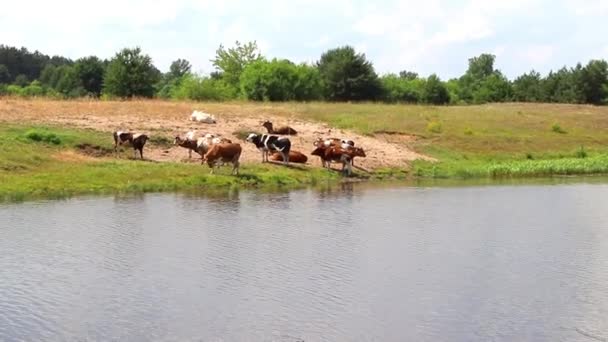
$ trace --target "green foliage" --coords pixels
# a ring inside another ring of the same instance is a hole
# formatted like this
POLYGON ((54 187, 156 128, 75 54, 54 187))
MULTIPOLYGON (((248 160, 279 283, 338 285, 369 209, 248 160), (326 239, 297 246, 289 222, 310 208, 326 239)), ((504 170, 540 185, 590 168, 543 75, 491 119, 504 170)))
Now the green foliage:
POLYGON ((329 100, 334 101, 351 101, 374 100, 379 98, 382 92, 380 80, 374 70, 372 63, 366 60, 365 54, 356 53, 353 47, 345 46, 329 50, 323 54, 317 64, 322 81, 324 85, 324 97, 329 100))
POLYGON ((447 88, 435 74, 432 74, 426 81, 422 90, 421 98, 422 102, 432 104, 445 104, 450 102, 449 94, 447 88))
POLYGON ((48 143, 56 145, 61 145, 61 140, 55 133, 42 130, 33 129, 26 132, 25 137, 30 140, 37 142, 41 142, 48 143))
POLYGON ((581 158, 537 159, 514 160, 508 161, 484 161, 480 160, 470 161, 453 161, 437 163, 432 163, 420 161, 414 162, 413 172, 416 176, 426 178, 495 178, 518 177, 526 177, 562 175, 603 174, 608 172, 608 155, 597 155, 597 156, 581 158))
POLYGON ((10 82, 11 78, 10 72, 9 71, 5 64, 0 64, 0 84, 5 84, 10 82))
POLYGON ((81 86, 83 91, 92 96, 98 97, 101 95, 103 84, 103 79, 105 71, 105 65, 100 59, 94 56, 90 56, 76 60, 74 67, 75 73, 78 80, 78 83, 70 92, 81 86))
POLYGON ((310 100, 320 98, 320 78, 316 69, 303 64, 298 66, 287 60, 279 60, 275 59, 268 61, 262 59, 247 66, 241 76, 241 92, 248 99, 260 101, 271 101, 310 100))
POLYGON ((490 54, 481 54, 480 56, 469 59, 469 65, 467 71, 458 81, 459 86, 458 93, 459 99, 469 102, 477 103, 498 102, 509 100, 511 96, 511 86, 509 82, 500 71, 494 69, 495 56, 490 54))
POLYGON ((23 96, 23 87, 21 87, 17 85, 11 84, 6 87, 6 93, 9 95, 19 96, 23 96))
POLYGON ((179 83, 171 90, 170 97, 176 99, 186 99, 200 101, 222 101, 236 98, 236 89, 231 86, 222 80, 217 80, 206 77, 201 77, 193 75, 188 75, 183 77, 179 83))
POLYGON ((19 74, 15 79, 14 84, 18 86, 23 87, 27 86, 29 83, 28 77, 27 76, 23 74, 19 74))
POLYGON ((576 151, 575 156, 582 159, 587 157, 588 155, 588 154, 585 149, 584 146, 581 145, 579 149, 579 150, 576 151))
POLYGON ((438 121, 432 121, 427 124, 426 130, 429 132, 438 134, 442 132, 442 123, 438 121))
POLYGON ((585 96, 583 92, 581 81, 582 66, 579 64, 574 68, 567 69, 565 66, 556 72, 551 71, 542 83, 543 97, 543 101, 549 102, 568 103, 583 103, 585 96))
POLYGON ((530 73, 526 73, 520 76, 514 80, 512 88, 513 94, 513 98, 515 101, 528 102, 538 102, 543 99, 541 79, 541 75, 533 69, 530 73))
POLYGON ((404 70, 399 72, 399 78, 407 80, 414 80, 418 78, 418 74, 417 73, 404 70))
POLYGON ((184 59, 179 59, 177 60, 172 62, 171 66, 170 64, 170 68, 169 75, 170 79, 177 79, 182 77, 190 73, 191 71, 191 66, 190 62, 184 59))
POLYGON ((43 96, 45 95, 45 91, 40 82, 36 80, 36 81, 31 82, 31 84, 23 88, 21 92, 23 96, 30 97, 38 97, 43 96))
POLYGON ((241 74, 247 65, 262 59, 256 41, 246 43, 242 45, 239 41, 235 41, 235 46, 227 49, 221 44, 216 51, 216 56, 211 62, 221 74, 225 82, 233 87, 238 88, 241 74))
POLYGON ((551 128, 552 131, 556 133, 563 134, 567 133, 558 123, 554 123, 551 128))
POLYGON ((602 104, 608 95, 606 87, 608 84, 608 63, 603 60, 591 60, 581 71, 581 86, 584 97, 584 103, 599 104, 602 104))
POLYGON ((421 101, 425 81, 412 76, 406 77, 398 76, 394 74, 388 74, 383 76, 380 79, 382 85, 383 93, 382 99, 386 102, 393 103, 399 102, 402 103, 417 103, 421 101))
POLYGON ((33 52, 28 51, 25 47, 19 48, 6 46, 4 45, 0 45, 0 65, 5 65, 7 72, 4 76, 8 75, 8 80, 2 81, 0 78, 0 83, 15 83, 15 78, 19 75, 23 75, 26 77, 16 84, 26 87, 30 80, 34 80, 39 78, 41 70, 48 64, 58 65, 71 64, 70 60, 66 58, 57 56, 50 57, 37 51, 33 52))
POLYGON ((498 70, 490 75, 480 80, 473 94, 473 102, 476 103, 499 102, 503 102, 511 97, 511 87, 509 82, 498 70))
POLYGON ((154 66, 150 57, 142 53, 141 49, 138 47, 133 49, 126 48, 117 53, 108 66, 105 75, 103 88, 103 92, 109 95, 126 98, 135 97, 152 97, 154 94, 154 86, 160 78, 160 73, 154 66))

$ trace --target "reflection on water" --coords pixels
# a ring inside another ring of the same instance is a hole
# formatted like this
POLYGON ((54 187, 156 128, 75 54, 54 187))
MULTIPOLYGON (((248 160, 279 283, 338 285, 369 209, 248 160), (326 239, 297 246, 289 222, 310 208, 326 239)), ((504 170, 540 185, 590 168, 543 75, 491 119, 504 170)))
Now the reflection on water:
POLYGON ((372 188, 359 184, 345 184, 340 187, 280 193, 234 191, 204 197, 196 194, 124 196, 0 205, 0 340, 96 340, 355 341, 445 341, 498 340, 513 341, 600 340, 608 338, 608 230, 607 201, 608 187, 593 179, 583 184, 452 187, 441 186, 372 188))

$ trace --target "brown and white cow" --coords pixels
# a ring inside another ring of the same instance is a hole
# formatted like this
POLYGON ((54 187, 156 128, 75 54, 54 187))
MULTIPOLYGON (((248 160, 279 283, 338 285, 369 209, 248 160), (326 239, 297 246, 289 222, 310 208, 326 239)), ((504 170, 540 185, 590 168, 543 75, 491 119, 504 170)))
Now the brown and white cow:
POLYGON ((117 149, 119 145, 131 145, 134 150, 134 156, 136 159, 137 151, 139 151, 141 159, 143 160, 143 148, 149 138, 146 134, 129 132, 116 131, 113 132, 114 144, 115 153, 118 153, 118 149, 117 149))
POLYGON ((208 151, 203 157, 201 164, 207 162, 207 163, 211 169, 211 174, 215 173, 214 172, 214 167, 219 167, 219 163, 229 163, 229 162, 233 164, 232 174, 238 175, 239 166, 240 166, 239 160, 242 150, 240 144, 236 143, 220 143, 211 145, 208 151))
POLYGON ((355 157, 366 157, 365 153, 363 149, 359 147, 354 147, 346 149, 339 146, 331 146, 329 147, 321 146, 313 150, 311 154, 314 155, 319 156, 321 159, 323 167, 330 168, 330 163, 333 161, 342 163, 342 172, 346 171, 349 176, 352 172, 352 162, 355 157))
MULTIPOLYGON (((293 150, 289 150, 289 160, 290 162, 299 163, 305 164, 306 163, 308 159, 306 155, 298 151, 293 150)), ((283 161, 283 156, 278 151, 274 151, 269 155, 269 160, 276 161, 283 161)))

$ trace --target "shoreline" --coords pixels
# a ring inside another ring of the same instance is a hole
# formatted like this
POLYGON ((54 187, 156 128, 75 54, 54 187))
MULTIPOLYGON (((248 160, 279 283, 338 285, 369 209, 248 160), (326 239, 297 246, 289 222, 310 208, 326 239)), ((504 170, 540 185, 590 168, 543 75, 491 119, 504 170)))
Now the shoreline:
POLYGON ((412 183, 440 180, 498 182, 507 179, 537 179, 567 176, 608 175, 608 135, 604 134, 608 109, 584 106, 542 104, 538 105, 498 104, 463 107, 445 107, 371 104, 297 103, 198 103, 151 100, 137 101, 66 101, 1 99, 0 111, 0 201, 40 198, 63 198, 77 195, 182 191, 224 191, 232 189, 263 191, 267 189, 285 190, 353 183, 407 182, 412 183), (315 136, 354 136, 357 145, 366 149, 367 158, 355 159, 354 177, 342 177, 338 171, 331 172, 321 168, 318 157, 309 156, 307 165, 293 164, 289 167, 260 163, 259 151, 239 137, 244 131, 255 128, 261 118, 268 118, 297 127, 299 136, 292 138, 297 150, 309 154, 315 136), (216 132, 237 140, 243 147, 241 176, 228 176, 229 168, 221 168, 218 175, 209 175, 209 166, 187 160, 187 151, 172 144, 174 134, 182 134, 192 126, 203 131, 216 132), (120 127, 151 132, 153 136, 144 149, 145 162, 124 158, 133 156, 131 148, 125 148, 120 158, 114 156, 110 130, 120 127), (193 109, 201 109, 218 114, 219 125, 199 125, 189 122, 186 114, 193 109), (428 123, 443 122, 440 131, 428 132, 428 123), (553 132, 551 122, 559 121, 566 132, 553 132))

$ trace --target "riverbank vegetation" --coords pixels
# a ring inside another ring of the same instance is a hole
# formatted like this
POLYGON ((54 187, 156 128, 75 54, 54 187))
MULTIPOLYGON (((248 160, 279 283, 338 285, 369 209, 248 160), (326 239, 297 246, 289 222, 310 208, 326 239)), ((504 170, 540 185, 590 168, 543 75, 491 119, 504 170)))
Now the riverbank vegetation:
POLYGON ((209 176, 209 168, 199 163, 162 163, 129 159, 132 153, 129 147, 117 159, 106 133, 90 130, 72 129, 49 126, 35 126, 12 124, 0 127, 0 200, 19 200, 38 197, 53 198, 70 196, 80 194, 98 194, 185 190, 197 190, 210 191, 233 188, 256 188, 261 189, 284 188, 295 188, 333 182, 339 180, 339 174, 315 168, 295 166, 289 168, 272 164, 261 164, 243 165, 239 177, 230 176, 230 167, 222 168, 218 174, 209 176))

